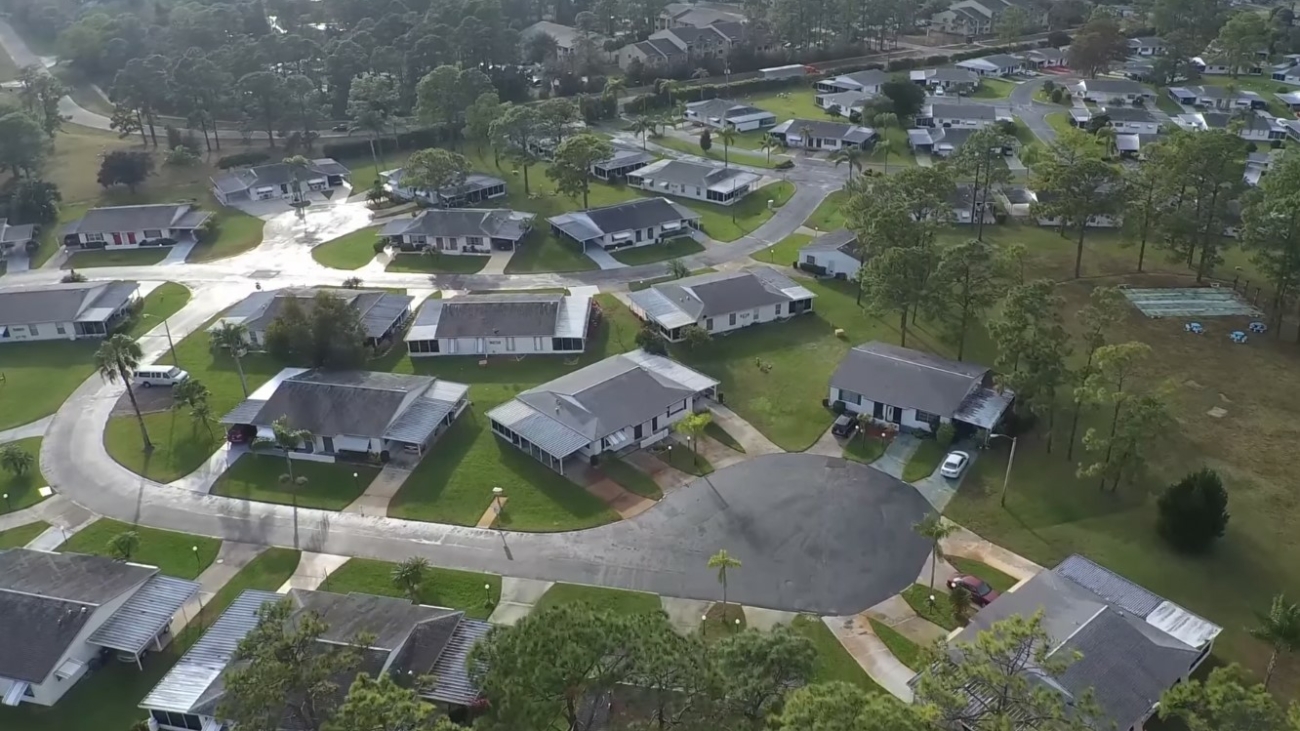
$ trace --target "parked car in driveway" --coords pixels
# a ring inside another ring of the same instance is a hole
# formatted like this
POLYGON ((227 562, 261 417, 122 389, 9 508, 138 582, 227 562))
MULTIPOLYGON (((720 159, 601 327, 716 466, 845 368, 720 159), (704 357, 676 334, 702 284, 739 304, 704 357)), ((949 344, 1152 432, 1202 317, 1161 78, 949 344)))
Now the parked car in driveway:
POLYGON ((228 429, 226 438, 229 443, 233 445, 240 445, 249 444, 256 439, 257 429, 253 425, 245 424, 237 424, 232 426, 228 429))
POLYGON ((845 438, 849 438, 856 432, 859 427, 858 421, 852 414, 841 414, 834 422, 832 428, 832 434, 839 437, 845 438))
POLYGON ((948 579, 946 583, 950 591, 960 586, 966 589, 971 594, 973 603, 979 607, 987 606, 1001 595, 985 581, 976 576, 967 574, 956 574, 948 579))
POLYGON ((970 462, 970 456, 966 452, 960 451, 952 451, 945 458, 940 468, 940 473, 943 477, 953 479, 959 478, 968 466, 970 462))

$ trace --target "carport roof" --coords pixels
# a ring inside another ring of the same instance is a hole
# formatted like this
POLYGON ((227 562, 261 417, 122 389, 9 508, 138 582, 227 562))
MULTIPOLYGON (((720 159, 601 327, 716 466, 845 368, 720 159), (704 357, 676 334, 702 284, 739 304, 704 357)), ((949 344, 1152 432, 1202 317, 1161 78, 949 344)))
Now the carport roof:
POLYGON ((156 573, 104 623, 86 640, 91 644, 132 653, 138 656, 161 631, 171 623, 172 619, 185 603, 198 594, 200 587, 198 583, 156 573))

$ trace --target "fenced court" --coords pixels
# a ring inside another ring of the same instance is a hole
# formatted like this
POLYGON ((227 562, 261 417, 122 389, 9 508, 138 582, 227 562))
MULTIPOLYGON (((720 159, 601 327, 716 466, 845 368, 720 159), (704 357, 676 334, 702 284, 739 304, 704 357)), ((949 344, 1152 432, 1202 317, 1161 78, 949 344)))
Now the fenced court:
POLYGON ((1176 317, 1262 316, 1262 312, 1230 288, 1209 286, 1188 288, 1125 288, 1121 290, 1131 303, 1147 316, 1153 318, 1176 317))

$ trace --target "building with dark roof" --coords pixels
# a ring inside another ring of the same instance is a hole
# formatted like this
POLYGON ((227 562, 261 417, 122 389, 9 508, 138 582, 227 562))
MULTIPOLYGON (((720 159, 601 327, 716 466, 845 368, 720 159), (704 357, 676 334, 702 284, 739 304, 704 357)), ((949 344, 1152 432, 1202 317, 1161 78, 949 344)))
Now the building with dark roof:
POLYGON ((592 316, 592 300, 588 295, 547 294, 470 294, 447 298, 426 300, 405 338, 411 357, 449 355, 478 355, 570 354, 584 352, 592 316))
POLYGON ((638 350, 615 355, 525 391, 487 413, 495 435, 563 475, 569 458, 588 460, 604 454, 620 455, 667 439, 673 424, 704 406, 703 400, 716 398, 716 380, 665 357, 638 350))
MULTIPOLYGON (((425 680, 415 687, 421 698, 446 708, 471 706, 481 695, 467 668, 468 652, 489 632, 490 624, 466 617, 463 611, 410 603, 405 599, 357 593, 345 594, 292 588, 286 595, 250 590, 244 591, 148 694, 140 704, 157 728, 173 731, 206 731, 224 728, 218 710, 225 696, 225 682, 241 641, 256 629, 267 609, 281 601, 290 603, 289 623, 311 612, 328 627, 317 641, 324 652, 364 636, 372 637, 361 650, 360 668, 347 676, 333 679, 339 692, 325 703, 341 704, 356 677, 363 673, 374 676, 387 672, 401 684, 414 684, 415 679, 425 680)), ((280 724, 281 731, 296 731, 304 726, 287 710, 280 724)))
POLYGON ((329 197, 338 189, 348 186, 350 171, 340 163, 330 158, 321 158, 308 161, 305 169, 283 162, 229 170, 210 177, 213 195, 224 205, 236 205, 242 203, 300 197, 304 198, 314 192, 329 197))
POLYGON ((1156 92, 1149 87, 1132 79, 1096 78, 1080 80, 1069 88, 1072 94, 1079 99, 1103 105, 1134 104, 1154 104, 1156 100, 1156 92))
POLYGON ((992 370, 980 365, 952 360, 904 347, 874 341, 850 349, 830 378, 829 400, 849 412, 868 415, 882 425, 892 424, 903 430, 935 432, 940 424, 951 423, 959 434, 980 430, 993 431, 1011 404, 1015 394, 994 389, 992 370))
POLYGON ((721 22, 742 23, 746 20, 743 7, 739 5, 702 0, 698 2, 670 2, 660 14, 656 24, 659 29, 684 26, 703 27, 721 22))
POLYGON ((909 72, 909 79, 913 82, 931 89, 951 90, 961 93, 972 93, 980 87, 980 76, 973 71, 954 66, 947 67, 913 70, 909 72))
POLYGON ((177 611, 198 592, 198 583, 161 575, 157 568, 90 555, 49 552, 17 548, 0 551, 0 704, 12 707, 24 703, 52 706, 87 673, 94 660, 106 649, 137 659, 150 650, 161 650, 170 639, 170 626, 177 611))
POLYGON ((684 329, 692 325, 699 327, 712 334, 724 333, 758 324, 785 320, 811 311, 814 294, 779 271, 765 266, 753 266, 737 271, 708 273, 665 282, 630 294, 630 308, 640 319, 655 326, 670 342, 684 339, 684 329))
POLYGON ((532 228, 535 214, 503 209, 426 209, 411 217, 391 219, 380 231, 380 235, 395 244, 403 251, 416 251, 427 250, 450 255, 490 255, 493 250, 513 250, 532 228))
POLYGON ((547 219, 554 233, 580 244, 584 251, 590 246, 599 246, 607 250, 611 250, 656 244, 671 238, 690 235, 698 227, 701 215, 664 197, 639 199, 604 207, 560 214, 547 219))
POLYGON ((686 104, 684 118, 694 123, 716 129, 730 128, 741 132, 767 128, 777 125, 777 118, 774 113, 752 106, 725 99, 710 99, 686 104))
POLYGON ((404 167, 380 172, 380 179, 385 190, 395 198, 405 201, 421 201, 430 205, 451 208, 469 206, 505 196, 507 192, 505 181, 496 177, 479 173, 469 173, 459 184, 447 186, 436 191, 413 188, 403 183, 404 175, 404 167))
POLYGON ((0 290, 0 344, 38 340, 70 340, 105 337, 129 317, 133 305, 139 300, 137 283, 124 281, 74 283, 6 289, 0 290))
POLYGON ((869 148, 878 135, 874 129, 853 124, 822 120, 791 119, 773 128, 769 133, 791 147, 801 147, 806 149, 831 151, 849 147, 869 148))
POLYGON ((80 219, 66 224, 61 230, 61 240, 68 248, 105 249, 136 248, 142 246, 169 246, 179 242, 191 242, 196 240, 196 233, 212 215, 189 204, 155 204, 151 205, 118 206, 91 209, 80 219))
POLYGON ((613 156, 604 160, 592 164, 591 171, 592 175, 601 180, 614 181, 624 178, 630 173, 643 167, 655 161, 656 157, 647 151, 628 148, 615 145, 613 156))
POLYGON ((863 263, 857 235, 848 229, 841 229, 818 236, 799 250, 797 264, 800 268, 822 276, 829 276, 841 279, 852 278, 859 272, 863 263))
POLYGON ((741 21, 719 16, 706 23, 701 22, 675 23, 657 31, 644 41, 626 45, 618 51, 618 64, 624 71, 635 61, 647 66, 657 66, 676 63, 692 59, 714 58, 723 59, 734 46, 743 42, 756 50, 764 50, 768 44, 763 40, 749 34, 746 24, 741 21))
POLYGON ((341 299, 357 311, 366 335, 366 345, 374 346, 391 339, 408 323, 412 315, 411 308, 414 297, 377 290, 342 289, 319 287, 294 287, 256 291, 227 310, 208 330, 212 332, 228 322, 244 325, 249 346, 254 350, 264 348, 266 330, 282 313, 291 300, 309 314, 318 295, 328 293, 341 299))
POLYGON ((747 195, 762 176, 740 169, 680 160, 664 159, 646 166, 628 175, 627 185, 654 193, 689 198, 725 206, 730 205, 747 195))

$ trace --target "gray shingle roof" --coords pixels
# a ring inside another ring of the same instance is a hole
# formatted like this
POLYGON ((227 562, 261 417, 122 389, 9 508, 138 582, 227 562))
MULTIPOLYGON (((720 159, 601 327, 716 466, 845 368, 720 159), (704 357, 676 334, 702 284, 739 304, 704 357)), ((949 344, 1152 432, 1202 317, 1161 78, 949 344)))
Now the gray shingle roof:
POLYGON ((562 214, 547 219, 549 223, 579 240, 589 240, 601 235, 636 229, 643 229, 671 222, 679 222, 685 220, 698 220, 701 216, 692 210, 665 198, 646 198, 594 209, 562 214))
POLYGON ((870 342, 851 349, 831 376, 830 386, 861 394, 865 399, 899 407, 917 409, 949 418, 959 410, 966 399, 982 382, 989 369, 976 364, 953 361, 934 355, 881 342, 870 342))
POLYGON ((647 289, 631 293, 630 298, 649 316, 667 327, 679 327, 709 317, 792 301, 813 298, 813 294, 783 274, 768 267, 754 266, 739 271, 702 274, 659 284, 647 289))
POLYGON ((974 83, 978 82, 979 78, 975 72, 970 70, 954 66, 922 70, 925 79, 940 82, 959 83, 963 82, 974 83))
POLYGON ((358 311, 367 337, 378 338, 385 334, 403 315, 414 301, 414 297, 377 290, 361 290, 307 287, 254 292, 231 307, 213 327, 219 326, 222 322, 231 321, 243 323, 251 332, 262 332, 281 314, 289 299, 295 299, 306 313, 310 313, 316 296, 320 291, 328 292, 338 297, 358 311))
POLYGON ((652 178, 656 181, 708 188, 719 186, 729 189, 757 182, 761 176, 736 168, 727 168, 687 161, 666 159, 651 164, 632 173, 637 178, 652 178))
POLYGON ((435 377, 363 371, 335 371, 311 370, 284 380, 251 418, 239 407, 222 419, 222 423, 247 423, 262 426, 269 425, 279 417, 287 417, 294 428, 307 430, 314 434, 325 436, 349 435, 382 439, 390 426, 400 415, 412 395, 417 396, 434 384, 435 377), (242 419, 237 422, 231 422, 232 417, 242 419))
POLYGON ((727 119, 754 114, 762 114, 775 117, 772 113, 756 107, 739 103, 728 99, 715 98, 698 102, 693 102, 686 105, 688 110, 707 118, 727 119))
POLYGON ((35 234, 36 224, 10 225, 6 218, 0 218, 0 243, 24 243, 32 239, 35 234))
POLYGON ((613 156, 594 165, 594 167, 605 169, 613 169, 638 164, 647 164, 652 162, 656 159, 654 155, 645 151, 615 146, 613 156))
POLYGON ((868 69, 838 76, 831 79, 831 83, 839 82, 842 79, 846 79, 863 87, 877 86, 889 82, 891 78, 890 74, 878 69, 868 69))
MULTIPOLYGON (((426 324, 430 319, 436 319, 436 331, 433 337, 442 338, 503 336, 508 337, 551 337, 555 335, 557 319, 564 296, 557 294, 491 294, 487 295, 468 295, 445 300, 431 300, 421 309, 420 316, 426 324)), ((418 317, 416 325, 423 322, 418 317)))
POLYGON ((395 236, 416 234, 430 236, 478 236, 519 241, 530 230, 535 214, 503 209, 426 209, 413 218, 399 218, 389 221, 380 231, 381 236, 395 236))
POLYGON ((330 158, 312 159, 305 170, 295 170, 293 166, 282 162, 232 170, 213 176, 212 181, 216 187, 224 193, 233 193, 264 186, 277 186, 290 183, 296 174, 302 182, 309 178, 333 175, 347 176, 351 173, 345 166, 330 158))
POLYGON ((47 285, 39 287, 0 290, 0 326, 51 322, 102 321, 129 301, 138 289, 138 283, 125 281, 110 281, 47 285))
POLYGON ((864 143, 875 137, 875 131, 870 128, 846 123, 841 123, 825 120, 792 119, 782 123, 770 131, 775 134, 802 134, 801 130, 807 129, 812 136, 827 139, 835 139, 858 144, 864 143))
POLYGON ((1107 107, 1100 111, 1113 121, 1136 122, 1156 122, 1157 120, 1151 112, 1143 108, 1129 107, 1107 107))
POLYGON ((1081 82, 1089 93, 1095 92, 1109 94, 1152 94, 1151 90, 1136 81, 1129 79, 1095 78, 1097 79, 1088 79, 1081 82))
POLYGON ((195 229, 213 214, 196 210, 189 204, 153 204, 151 205, 120 206, 91 209, 78 221, 67 224, 63 229, 63 233, 103 233, 137 231, 149 229, 195 229))
POLYGON ((858 255, 857 246, 857 234, 847 229, 840 229, 820 235, 802 248, 799 252, 837 251, 857 259, 858 255))

